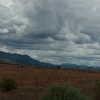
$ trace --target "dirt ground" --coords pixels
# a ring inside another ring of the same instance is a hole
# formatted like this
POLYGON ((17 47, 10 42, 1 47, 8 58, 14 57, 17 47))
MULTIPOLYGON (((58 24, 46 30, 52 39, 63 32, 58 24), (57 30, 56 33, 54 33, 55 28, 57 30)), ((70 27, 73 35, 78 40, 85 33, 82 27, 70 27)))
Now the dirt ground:
POLYGON ((20 65, 16 65, 0 64, 0 81, 1 81, 5 78, 11 78, 15 79, 18 83, 18 89, 16 90, 10 91, 12 92, 4 93, 0 92, 0 100, 39 100, 39 99, 48 89, 52 84, 59 83, 63 84, 64 83, 68 83, 74 86, 80 90, 84 95, 90 95, 91 92, 94 84, 96 80, 97 81, 100 80, 100 71, 98 70, 81 69, 63 68, 56 68, 48 67, 32 66, 20 65))

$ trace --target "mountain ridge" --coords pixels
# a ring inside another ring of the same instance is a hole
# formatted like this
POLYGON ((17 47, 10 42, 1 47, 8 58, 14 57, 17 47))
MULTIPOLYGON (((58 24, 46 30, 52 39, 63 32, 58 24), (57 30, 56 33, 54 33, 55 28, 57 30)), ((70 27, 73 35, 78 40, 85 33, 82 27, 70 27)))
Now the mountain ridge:
POLYGON ((50 63, 40 62, 39 60, 36 60, 27 55, 17 54, 17 53, 14 53, 12 54, 12 53, 4 52, 4 51, 0 51, 0 57, 2 60, 1 62, 3 62, 3 59, 5 59, 5 64, 7 62, 8 63, 8 61, 9 61, 10 64, 10 61, 12 62, 12 61, 15 62, 16 64, 30 64, 30 65, 42 65, 42 66, 46 66, 46 65, 52 66, 53 64, 50 64, 50 63), (7 60, 9 60, 7 61, 7 60), (22 62, 23 62, 23 63, 22 62))
POLYGON ((57 67, 72 68, 90 68, 88 69, 100 68, 99 66, 93 66, 83 65, 79 65, 71 63, 65 63, 53 65, 52 63, 42 62, 41 62, 38 60, 36 60, 27 55, 25 55, 14 53, 10 53, 2 51, 0 51, 0 63, 4 63, 15 64, 20 64, 33 65, 46 66, 57 67))

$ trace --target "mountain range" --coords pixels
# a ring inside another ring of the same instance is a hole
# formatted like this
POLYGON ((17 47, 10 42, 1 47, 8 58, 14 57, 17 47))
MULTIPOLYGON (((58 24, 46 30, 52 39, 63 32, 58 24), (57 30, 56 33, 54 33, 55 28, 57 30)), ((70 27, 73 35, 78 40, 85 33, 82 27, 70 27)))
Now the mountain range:
POLYGON ((17 64, 21 64, 34 65, 48 66, 53 66, 53 64, 48 63, 44 62, 40 62, 39 60, 32 59, 31 57, 27 55, 23 55, 15 53, 14 54, 8 53, 1 51, 0 52, 0 63, 4 63, 17 64))
POLYGON ((15 53, 11 54, 13 53, 9 53, 2 51, 0 51, 0 63, 16 64, 19 64, 32 65, 46 66, 57 67, 62 67, 77 68, 87 68, 91 69, 96 68, 100 68, 98 66, 94 66, 80 65, 68 63, 64 63, 56 65, 54 65, 50 63, 45 62, 41 62, 38 60, 36 60, 27 55, 23 55, 15 53))
POLYGON ((91 66, 83 65, 79 65, 72 63, 73 64, 69 63, 65 63, 61 64, 62 67, 66 67, 73 68, 85 68, 86 70, 86 68, 90 69, 94 69, 95 68, 93 67, 98 68, 98 66, 91 66))

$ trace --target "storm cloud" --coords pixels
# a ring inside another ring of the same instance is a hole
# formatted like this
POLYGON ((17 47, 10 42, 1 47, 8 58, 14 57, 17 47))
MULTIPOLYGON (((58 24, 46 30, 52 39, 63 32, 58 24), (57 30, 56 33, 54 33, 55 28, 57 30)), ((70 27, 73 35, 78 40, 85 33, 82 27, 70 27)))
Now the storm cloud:
POLYGON ((30 55, 32 58, 37 59, 41 61, 48 62, 55 64, 68 63, 84 64, 91 65, 100 65, 100 9, 99 4, 100 6, 100 1, 98 0, 90 0, 86 1, 82 0, 1 0, 0 3, 0 50, 2 51, 15 53, 26 54, 30 55))

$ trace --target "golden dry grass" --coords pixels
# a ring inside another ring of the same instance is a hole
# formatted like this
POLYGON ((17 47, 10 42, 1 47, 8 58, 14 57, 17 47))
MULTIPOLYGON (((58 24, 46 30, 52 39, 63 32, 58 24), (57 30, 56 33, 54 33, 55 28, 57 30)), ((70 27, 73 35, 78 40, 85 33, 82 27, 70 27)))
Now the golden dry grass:
POLYGON ((0 81, 4 79, 4 77, 7 78, 11 78, 15 79, 18 83, 19 85, 18 89, 11 92, 5 93, 0 92, 0 100, 38 100, 41 95, 47 90, 48 86, 57 82, 62 82, 60 83, 69 82, 73 85, 81 90, 82 92, 83 93, 87 95, 90 90, 90 89, 93 85, 93 84, 96 80, 100 80, 100 71, 96 70, 80 69, 62 68, 56 68, 46 67, 32 66, 28 66, 24 65, 21 67, 22 65, 16 65, 0 64, 0 81))
POLYGON ((1 81, 4 77, 7 78, 13 78, 17 80, 19 84, 20 82, 21 84, 21 82, 25 84, 35 84, 37 80, 38 83, 50 83, 60 81, 58 82, 63 82, 67 81, 71 82, 76 81, 93 81, 100 80, 100 71, 96 70, 80 69, 64 68, 54 68, 46 67, 30 66, 25 66, 24 64, 22 69, 21 66, 22 65, 12 65, 4 64, 0 64, 0 79, 1 81))

